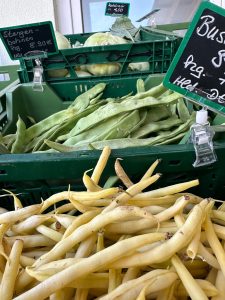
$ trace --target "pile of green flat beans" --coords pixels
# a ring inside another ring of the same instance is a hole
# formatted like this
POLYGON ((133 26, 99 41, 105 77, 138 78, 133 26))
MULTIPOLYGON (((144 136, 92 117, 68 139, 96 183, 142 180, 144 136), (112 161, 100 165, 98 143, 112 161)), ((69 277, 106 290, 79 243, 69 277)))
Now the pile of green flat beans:
POLYGON ((146 91, 143 79, 138 79, 136 85, 137 92, 133 95, 131 93, 118 98, 104 98, 105 83, 100 83, 96 85, 77 97, 68 108, 58 112, 34 124, 27 128, 24 122, 20 116, 18 117, 16 133, 0 137, 0 153, 19 153, 42 152, 66 152, 80 150, 102 149, 104 146, 108 145, 113 149, 132 147, 148 146, 177 143, 184 137, 195 120, 195 112, 190 113, 182 96, 177 93, 167 89, 161 84, 160 84, 146 91))

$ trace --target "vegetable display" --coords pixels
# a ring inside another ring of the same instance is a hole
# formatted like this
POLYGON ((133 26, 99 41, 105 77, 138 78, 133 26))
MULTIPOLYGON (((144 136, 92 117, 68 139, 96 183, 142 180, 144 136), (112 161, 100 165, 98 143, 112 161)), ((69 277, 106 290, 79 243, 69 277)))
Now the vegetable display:
MULTIPOLYGON (((85 41, 83 44, 77 41, 73 47, 91 47, 95 46, 116 45, 126 44, 128 43, 140 41, 139 32, 142 27, 138 28, 140 29, 134 27, 129 18, 123 16, 116 18, 115 22, 109 32, 99 32, 91 34, 85 41)), ((111 75, 120 73, 121 68, 121 64, 116 62, 110 62, 106 63, 87 64, 75 67, 75 71, 78 77, 89 76, 95 75, 96 76, 111 75), (80 73, 81 70, 87 73, 80 73)), ((143 62, 134 62, 128 64, 128 71, 139 71, 141 72, 149 70, 150 66, 148 60, 143 62)), ((70 42, 65 36, 60 33, 56 31, 55 33, 58 47, 60 49, 67 49, 71 48, 70 42)), ((48 70, 48 76, 52 78, 56 77, 64 77, 69 73, 67 69, 63 69, 59 70, 48 70)))
POLYGON ((87 171, 83 175, 84 190, 79 192, 68 189, 53 195, 46 199, 40 199, 40 203, 24 207, 16 195, 6 190, 6 194, 12 196, 15 210, 9 211, 1 209, 0 220, 0 298, 6 300, 78 299, 97 299, 101 300, 124 299, 155 299, 159 300, 186 299, 202 300, 213 299, 224 299, 225 255, 224 245, 225 233, 224 224, 225 220, 224 203, 213 199, 204 199, 185 190, 199 185, 198 179, 155 189, 154 183, 160 180, 161 174, 155 173, 160 161, 156 160, 147 170, 143 169, 143 177, 133 183, 126 172, 126 160, 123 167, 119 158, 115 162, 115 171, 118 181, 118 187, 109 185, 110 179, 102 186, 100 181, 111 152, 109 147, 105 146, 91 175, 87 171))
POLYGON ((58 48, 59 49, 67 49, 71 48, 70 42, 64 35, 57 31, 55 31, 55 35, 58 48))
POLYGON ((43 151, 58 151, 62 152, 80 150, 101 149, 108 144, 112 149, 121 148, 166 144, 179 142, 189 129, 195 120, 195 112, 190 113, 183 99, 179 94, 168 90, 161 84, 145 91, 143 79, 137 79, 137 93, 133 95, 129 94, 119 98, 104 98, 103 94, 107 86, 105 83, 100 83, 81 94, 70 104, 68 108, 58 112, 26 128, 23 118, 19 117, 17 124, 17 130, 15 134, 6 135, 1 137, 2 152, 21 153, 43 151))
MULTIPOLYGON (((56 31, 55 30, 55 34, 57 45, 59 50, 62 49, 70 49, 71 47, 69 40, 62 34, 60 32, 56 31)), ((66 76, 68 74, 68 70, 66 69, 61 69, 57 70, 49 70, 48 72, 48 76, 53 78, 62 77, 66 76)))

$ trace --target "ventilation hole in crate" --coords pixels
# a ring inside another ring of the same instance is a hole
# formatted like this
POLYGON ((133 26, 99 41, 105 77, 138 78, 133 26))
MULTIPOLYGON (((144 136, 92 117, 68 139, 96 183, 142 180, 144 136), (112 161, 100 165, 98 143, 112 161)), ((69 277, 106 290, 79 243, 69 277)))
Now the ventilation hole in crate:
POLYGON ((183 173, 181 174, 177 174, 174 176, 172 177, 174 178, 170 178, 170 181, 175 183, 180 182, 182 182, 190 180, 187 174, 183 173))
POLYGON ((1 187, 0 192, 1 194, 1 189, 4 189, 2 188, 9 190, 14 193, 18 192, 16 190, 16 189, 15 185, 12 183, 1 183, 1 187))
POLYGON ((170 161, 169 162, 169 166, 177 166, 181 164, 181 161, 179 160, 172 160, 170 161))
POLYGON ((84 86, 83 87, 83 92, 85 92, 90 88, 86 85, 84 86))
POLYGON ((85 85, 84 87, 81 83, 79 86, 79 92, 82 93, 85 91, 82 89, 85 89, 85 85))
POLYGON ((8 123, 6 118, 4 121, 4 118, 0 120, 1 124, 0 127, 0 131, 2 131, 7 124, 8 123))
POLYGON ((210 182, 209 188, 210 190, 214 190, 214 185, 211 183, 210 182))
POLYGON ((82 157, 88 157, 90 155, 87 153, 80 153, 79 156, 82 157))
POLYGON ((212 179, 215 180, 216 178, 216 174, 214 172, 212 175, 212 179))
POLYGON ((6 170, 2 169, 0 169, 0 175, 6 175, 7 174, 6 170))

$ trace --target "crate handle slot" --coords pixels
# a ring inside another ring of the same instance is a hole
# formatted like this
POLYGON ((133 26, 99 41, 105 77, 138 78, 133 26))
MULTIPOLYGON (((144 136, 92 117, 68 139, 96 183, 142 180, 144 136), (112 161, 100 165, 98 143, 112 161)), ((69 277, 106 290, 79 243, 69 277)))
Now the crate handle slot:
POLYGON ((77 63, 80 64, 86 64, 88 62, 88 58, 86 54, 78 54, 78 55, 70 57, 67 57, 68 61, 71 62, 77 63))
POLYGON ((171 160, 170 162, 169 160, 169 165, 172 166, 177 166, 181 164, 181 161, 179 160, 171 160))
POLYGON ((7 175, 7 171, 4 169, 0 169, 0 175, 7 175))
POLYGON ((50 59, 44 59, 43 62, 43 66, 47 66, 53 63, 64 63, 64 60, 60 59, 52 59, 48 58, 50 59))
MULTIPOLYGON (((120 51, 114 51, 110 53, 107 57, 108 60, 112 62, 113 61, 118 61, 118 60, 127 56, 127 53, 123 53, 120 51)), ((129 54, 129 57, 136 57, 143 56, 147 56, 151 57, 153 55, 153 51, 144 51, 146 52, 142 52, 131 54, 129 54)), ((161 55, 161 51, 157 50, 159 51, 155 51, 156 56, 157 55, 161 55)))
POLYGON ((120 52, 122 51, 114 51, 110 53, 107 57, 108 60, 112 62, 113 61, 117 61, 121 58, 125 57, 128 55, 125 53, 120 52))

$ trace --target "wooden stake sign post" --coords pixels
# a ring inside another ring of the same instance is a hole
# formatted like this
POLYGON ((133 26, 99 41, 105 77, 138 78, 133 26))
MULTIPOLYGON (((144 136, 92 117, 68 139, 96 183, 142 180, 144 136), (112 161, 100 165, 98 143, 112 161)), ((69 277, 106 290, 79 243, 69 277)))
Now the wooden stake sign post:
POLYGON ((181 93, 189 99, 209 109, 225 115, 225 10, 209 2, 203 2, 199 7, 181 44, 164 79, 163 83, 166 87, 181 93))

